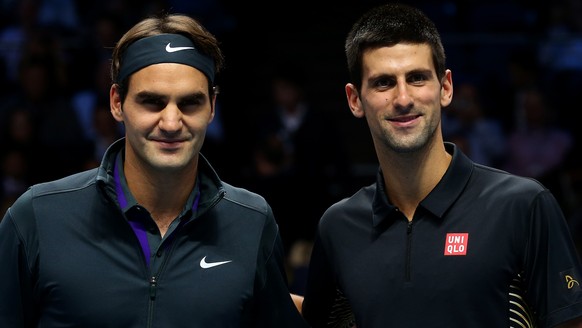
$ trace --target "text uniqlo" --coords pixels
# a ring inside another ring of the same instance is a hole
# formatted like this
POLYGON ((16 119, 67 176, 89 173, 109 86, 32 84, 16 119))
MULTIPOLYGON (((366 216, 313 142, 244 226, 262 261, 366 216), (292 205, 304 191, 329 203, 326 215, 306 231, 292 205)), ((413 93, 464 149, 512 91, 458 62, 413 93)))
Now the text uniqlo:
POLYGON ((468 239, 468 233, 447 233, 446 238, 444 253, 445 256, 451 256, 466 255, 467 251, 468 239))

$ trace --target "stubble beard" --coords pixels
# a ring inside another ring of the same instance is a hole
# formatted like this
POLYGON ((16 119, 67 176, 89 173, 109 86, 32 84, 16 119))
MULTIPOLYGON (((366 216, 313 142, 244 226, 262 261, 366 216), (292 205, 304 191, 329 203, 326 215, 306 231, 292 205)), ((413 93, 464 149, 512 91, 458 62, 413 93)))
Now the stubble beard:
POLYGON ((415 153, 427 147, 435 136, 436 128, 428 126, 417 134, 412 134, 404 136, 398 136, 388 131, 384 131, 384 137, 385 145, 395 153, 406 154, 415 153))

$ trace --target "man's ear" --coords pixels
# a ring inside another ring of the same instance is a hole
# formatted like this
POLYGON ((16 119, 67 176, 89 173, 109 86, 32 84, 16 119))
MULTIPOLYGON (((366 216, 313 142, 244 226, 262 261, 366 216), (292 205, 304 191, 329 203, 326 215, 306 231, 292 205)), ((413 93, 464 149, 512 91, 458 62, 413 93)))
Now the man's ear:
POLYGON ((364 117, 365 115, 364 111, 362 109, 361 102, 358 91, 354 85, 350 83, 349 83, 345 85, 345 90, 348 104, 352 113, 355 117, 360 118, 364 117))
POLYGON ((213 120, 216 113, 216 103, 217 95, 215 92, 211 97, 210 99, 211 103, 211 111, 209 119, 209 123, 211 123, 213 120))
POLYGON ((447 107, 452 101, 453 93, 453 89, 452 72, 449 70, 447 70, 441 84, 441 99, 440 103, 442 108, 447 107))
POLYGON ((110 110, 112 115, 115 120, 119 122, 123 122, 122 107, 122 102, 121 97, 119 91, 119 85, 115 84, 113 84, 110 89, 110 110))

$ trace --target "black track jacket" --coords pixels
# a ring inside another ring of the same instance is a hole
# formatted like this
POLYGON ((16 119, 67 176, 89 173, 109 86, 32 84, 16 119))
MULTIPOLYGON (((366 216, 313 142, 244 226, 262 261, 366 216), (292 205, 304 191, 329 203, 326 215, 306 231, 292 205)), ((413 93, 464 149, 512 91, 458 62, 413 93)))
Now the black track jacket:
POLYGON ((109 147, 99 168, 86 171, 56 181, 35 185, 22 195, 7 212, 0 224, 0 328, 30 327, 68 327, 97 328, 113 327, 134 328, 287 327, 306 327, 290 298, 284 269, 282 245, 271 209, 261 196, 222 182, 207 161, 201 155, 198 176, 201 194, 198 210, 173 237, 167 248, 165 257, 157 272, 150 272, 137 238, 123 214, 116 199, 112 172, 117 153, 123 150, 124 138, 109 147))

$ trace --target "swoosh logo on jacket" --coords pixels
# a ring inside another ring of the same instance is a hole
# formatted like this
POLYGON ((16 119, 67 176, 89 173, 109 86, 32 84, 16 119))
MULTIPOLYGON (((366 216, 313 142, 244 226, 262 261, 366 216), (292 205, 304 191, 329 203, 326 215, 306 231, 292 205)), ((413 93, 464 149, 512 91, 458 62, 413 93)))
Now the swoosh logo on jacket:
POLYGON ((169 53, 185 50, 192 49, 196 49, 193 47, 172 47, 170 42, 166 46, 165 50, 169 53))
POLYGON ((206 256, 202 258, 200 262, 200 267, 204 269, 210 268, 232 262, 231 260, 226 261, 212 262, 206 262, 206 256))

